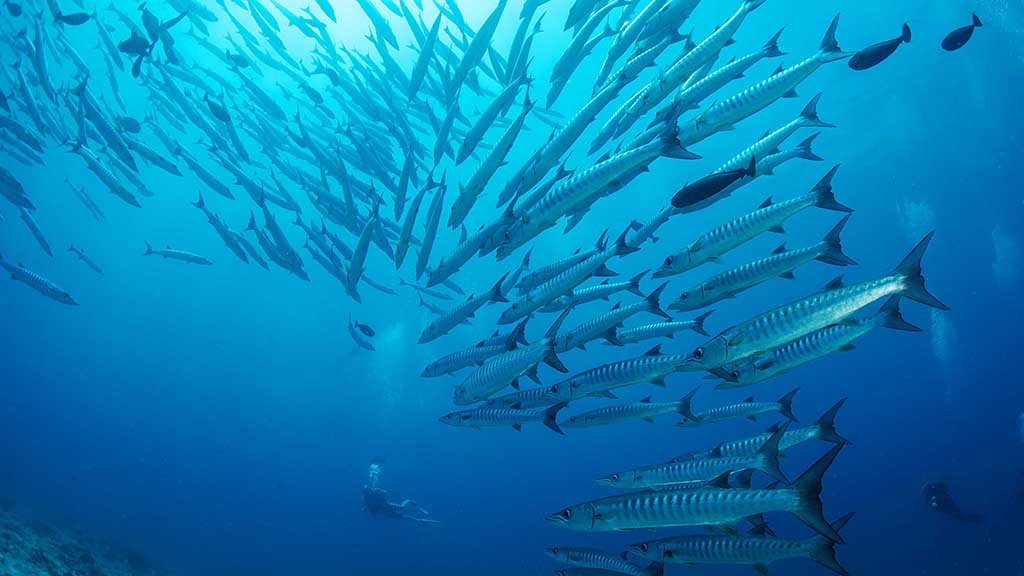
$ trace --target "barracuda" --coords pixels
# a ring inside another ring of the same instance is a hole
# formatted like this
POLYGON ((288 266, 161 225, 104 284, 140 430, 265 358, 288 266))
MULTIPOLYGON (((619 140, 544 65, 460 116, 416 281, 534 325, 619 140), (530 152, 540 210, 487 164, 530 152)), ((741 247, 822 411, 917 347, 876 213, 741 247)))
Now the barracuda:
POLYGON ((0 266, 7 271, 11 279, 22 283, 44 295, 58 302, 68 305, 77 306, 78 302, 67 292, 52 282, 43 277, 38 274, 27 269, 21 264, 14 265, 5 260, 0 253, 0 266))
POLYGON ((791 217, 808 208, 813 207, 848 213, 853 210, 837 202, 833 193, 831 182, 839 166, 837 164, 815 186, 811 192, 791 199, 773 204, 770 198, 764 202, 758 210, 716 228, 702 236, 685 249, 665 258, 664 265, 651 276, 657 278, 680 274, 708 262, 719 261, 719 256, 768 231, 783 232, 782 224, 791 217))
POLYGON ((601 235, 594 249, 584 252, 578 249, 573 255, 535 269, 521 277, 516 286, 520 294, 526 293, 558 276, 564 272, 599 253, 603 250, 605 235, 601 235))
MULTIPOLYGON (((843 398, 830 408, 810 426, 791 430, 786 429, 779 442, 779 451, 783 452, 799 444, 812 440, 821 440, 837 444, 851 444, 848 440, 839 435, 835 428, 834 419, 847 399, 843 398)), ((740 440, 723 443, 708 451, 694 454, 690 454, 673 459, 669 462, 709 457, 747 457, 755 454, 774 433, 777 427, 773 426, 769 432, 740 440)))
POLYGON ((820 496, 822 490, 821 479, 840 451, 843 445, 837 445, 814 464, 790 486, 774 488, 729 488, 725 477, 721 476, 704 487, 686 490, 651 491, 613 496, 571 506, 547 516, 546 521, 555 526, 575 531, 595 532, 690 526, 727 525, 756 514, 779 511, 788 512, 833 542, 842 543, 842 538, 823 517, 820 496))
POLYGON ((427 286, 430 287, 445 283, 449 278, 457 272, 476 255, 485 248, 485 244, 495 235, 512 223, 514 219, 511 208, 504 212, 502 217, 488 225, 482 225, 478 231, 458 244, 452 252, 441 258, 436 267, 428 272, 427 286))
POLYGON ((585 349, 586 343, 598 338, 603 338, 610 343, 617 345, 622 345, 617 336, 617 329, 622 326, 625 320, 641 312, 647 312, 669 320, 672 319, 661 309, 659 301, 661 294, 667 285, 667 281, 652 292, 641 301, 625 306, 617 303, 609 312, 599 315, 556 338, 555 350, 559 352, 567 351, 574 348, 585 349))
POLYGON ((511 333, 505 335, 496 343, 490 343, 483 341, 472 347, 449 354, 438 359, 426 366, 420 376, 424 378, 431 378, 454 373, 468 367, 481 365, 488 359, 504 352, 514 349, 517 342, 526 343, 523 336, 526 321, 522 321, 511 333))
POLYGON ((690 330, 699 334, 709 336, 704 327, 704 321, 716 310, 711 310, 689 321, 674 321, 655 323, 624 330, 619 330, 617 334, 620 341, 624 344, 636 343, 644 340, 661 337, 674 339, 675 333, 686 330, 690 330))
POLYGON ((849 218, 848 214, 826 235, 822 241, 812 246, 793 250, 785 250, 785 244, 780 246, 770 256, 756 260, 717 275, 682 293, 677 301, 670 305, 670 309, 681 311, 696 310, 728 298, 732 298, 741 292, 777 277, 791 279, 795 278, 793 270, 815 260, 836 266, 847 266, 857 264, 842 251, 840 235, 849 218))
MULTIPOLYGON (((721 565, 725 564, 750 565, 761 575, 768 574, 767 565, 778 560, 797 558, 809 558, 840 576, 848 576, 848 572, 836 561, 834 548, 835 542, 820 535, 802 540, 788 540, 764 535, 757 529, 750 534, 745 535, 709 536, 701 535, 681 536, 627 546, 627 552, 652 561, 692 565, 703 564, 721 565)), ((830 525, 833 532, 838 533, 855 514, 851 513, 838 519, 830 525)))
POLYGON ((706 370, 733 363, 758 353, 772 349, 834 324, 851 323, 849 319, 853 314, 876 301, 895 295, 903 296, 940 310, 950 309, 927 290, 921 268, 921 261, 934 234, 930 231, 900 263, 891 274, 878 279, 826 290, 771 310, 724 331, 690 353, 690 363, 706 370))
POLYGON ((604 395, 611 390, 645 382, 650 382, 658 386, 664 387, 667 376, 687 367, 686 355, 662 354, 660 345, 652 348, 642 356, 599 366, 582 372, 553 385, 548 391, 553 401, 568 401, 590 396, 604 395))
POLYGON ((609 570, 617 574, 623 574, 629 576, 662 576, 664 569, 663 563, 654 563, 645 569, 631 563, 619 555, 591 548, 569 547, 553 547, 545 549, 545 554, 551 558, 561 563, 582 568, 589 568, 601 570, 609 570))
POLYGON ((736 123, 751 116, 781 98, 789 96, 796 96, 795 88, 824 64, 850 57, 849 53, 843 52, 836 41, 835 34, 839 18, 838 14, 830 25, 821 43, 820 49, 812 56, 788 68, 779 70, 770 77, 750 87, 736 95, 712 105, 694 123, 694 132, 701 135, 708 135, 730 128, 736 123))
POLYGON ((423 330, 418 342, 422 344, 433 341, 446 334, 452 329, 463 323, 468 319, 475 317, 475 312, 488 303, 497 302, 508 302, 502 291, 502 285, 508 274, 506 273, 485 293, 478 296, 470 295, 465 301, 432 322, 423 330))
POLYGON ((757 470, 784 484, 789 482, 779 468, 779 443, 785 431, 784 425, 769 437, 754 454, 738 456, 718 456, 677 461, 642 467, 615 473, 595 481, 598 486, 624 489, 669 488, 673 485, 712 480, 721 475, 748 470, 757 470))
POLYGON ((643 420, 652 424, 656 416, 667 414, 678 414, 684 416, 690 414, 690 401, 698 389, 695 389, 676 402, 653 403, 650 396, 646 397, 639 402, 605 407, 589 411, 572 416, 560 424, 562 427, 577 428, 605 425, 621 421, 636 420, 643 420))
POLYGON ((921 328, 908 323, 903 319, 899 307, 899 296, 892 296, 882 307, 878 313, 867 319, 834 325, 811 333, 782 346, 748 358, 739 364, 713 370, 712 374, 722 377, 726 380, 715 387, 720 389, 741 387, 757 384, 833 352, 840 351, 848 351, 854 349, 852 342, 879 327, 884 327, 901 331, 920 332, 921 328))
POLYGON ((752 396, 740 403, 730 404, 695 413, 690 418, 685 418, 676 425, 690 427, 716 423, 728 420, 745 418, 756 421, 756 416, 768 413, 777 412, 794 422, 798 421, 792 411, 792 401, 800 388, 796 388, 782 397, 777 402, 755 402, 752 396))
POLYGON ((611 247, 601 249, 596 253, 533 289, 519 299, 510 307, 504 311, 499 319, 497 324, 510 324, 530 315, 560 296, 568 294, 587 278, 600 275, 610 275, 605 264, 613 257, 634 253, 638 249, 628 246, 625 242, 625 236, 629 229, 627 227, 611 247))
POLYGON ((509 255, 518 248, 556 224, 559 219, 572 212, 578 207, 586 204, 589 199, 603 192, 608 188, 614 191, 622 187, 627 175, 644 168, 659 157, 664 156, 681 159, 694 157, 676 144, 674 127, 668 126, 661 140, 614 155, 569 179, 546 195, 535 204, 506 235, 505 243, 497 251, 499 260, 509 255))
POLYGON ((485 400, 495 393, 508 386, 518 389, 518 379, 525 374, 538 383, 537 367, 542 362, 563 373, 569 372, 556 354, 554 347, 555 338, 569 310, 565 310, 552 324, 541 340, 518 348, 514 347, 510 350, 490 358, 456 387, 454 394, 454 404, 459 405, 466 405, 485 400))
POLYGON ((489 427, 510 426, 517 430, 521 430, 522 424, 532 422, 540 422, 550 429, 559 434, 564 434, 556 423, 557 413, 567 405, 564 403, 560 403, 543 410, 526 410, 511 408, 483 408, 450 413, 439 418, 440 422, 451 426, 476 428, 489 427))
POLYGON ((579 305, 598 300, 607 300, 613 294, 623 291, 627 291, 641 297, 647 297, 640 290, 639 285, 640 281, 649 271, 643 271, 626 282, 611 283, 607 279, 597 285, 574 289, 570 295, 561 297, 542 308, 540 312, 555 312, 570 306, 578 307, 579 305))

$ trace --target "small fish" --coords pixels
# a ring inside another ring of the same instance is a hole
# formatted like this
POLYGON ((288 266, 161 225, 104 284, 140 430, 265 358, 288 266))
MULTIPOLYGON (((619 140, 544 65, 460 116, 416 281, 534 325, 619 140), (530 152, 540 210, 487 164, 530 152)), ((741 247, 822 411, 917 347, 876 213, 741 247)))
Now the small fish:
POLYGON ((363 324, 355 320, 354 324, 357 329, 361 332, 368 337, 375 337, 375 332, 373 328, 366 324, 363 324))
MULTIPOLYGON (((860 71, 869 69, 879 64, 893 54, 900 44, 905 43, 910 43, 911 39, 911 30, 908 24, 904 22, 901 36, 894 39, 874 44, 863 49, 857 53, 849 60, 848 64, 851 69, 860 71)), ((973 27, 968 27, 969 30, 973 30, 973 27)))
POLYGON ((158 249, 154 250, 148 242, 146 242, 146 250, 143 255, 146 256, 153 255, 157 255, 167 259, 172 259, 202 265, 213 265, 212 261, 202 256, 184 251, 172 249, 169 246, 165 249, 158 249))
POLYGON ((362 331, 359 327, 359 323, 351 320, 351 317, 348 322, 348 331, 353 340, 356 344, 359 347, 369 351, 375 351, 373 344, 363 338, 361 333, 362 331))
POLYGON ((126 131, 133 134, 137 134, 141 132, 141 125, 139 121, 133 118, 125 116, 122 116, 117 119, 119 126, 126 131))
POLYGON ((800 388, 796 388, 774 402, 755 402, 753 397, 749 397, 742 402, 713 408, 706 411, 693 413, 679 422, 677 426, 690 427, 720 422, 728 420, 745 418, 751 420, 756 420, 756 416, 763 414, 776 412, 794 422, 798 421, 792 411, 792 401, 800 388))
POLYGON ((547 427, 559 434, 564 434, 556 422, 558 412, 565 407, 568 403, 562 402, 543 410, 527 410, 512 408, 482 408, 450 413, 440 418, 440 422, 451 426, 476 428, 502 426, 510 426, 517 430, 521 430, 522 424, 530 422, 541 422, 547 427))
POLYGON ((657 562, 646 568, 642 568, 631 563, 620 555, 590 548, 568 547, 554 547, 545 549, 545 554, 558 562, 572 566, 602 570, 606 570, 616 574, 623 574, 629 576, 662 576, 664 572, 664 565, 657 562))
POLYGON ((941 46, 945 51, 954 51, 964 46, 971 38, 975 29, 984 26, 976 14, 972 14, 972 24, 964 27, 959 28, 949 33, 943 40, 941 46))
POLYGON ((746 177, 756 178, 756 157, 751 156, 749 164, 747 168, 718 172, 704 177, 683 187, 673 197, 671 201, 672 207, 681 208, 695 204, 717 195, 736 182, 746 177))

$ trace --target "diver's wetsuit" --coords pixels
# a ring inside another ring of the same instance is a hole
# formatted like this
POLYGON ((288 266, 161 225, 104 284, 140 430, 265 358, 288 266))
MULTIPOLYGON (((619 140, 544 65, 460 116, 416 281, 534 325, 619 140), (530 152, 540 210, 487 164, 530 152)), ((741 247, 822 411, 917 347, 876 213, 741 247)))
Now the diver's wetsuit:
POLYGON ((382 516, 395 519, 412 521, 418 523, 432 525, 440 525, 439 521, 423 518, 429 513, 413 501, 407 499, 401 502, 393 502, 388 500, 386 491, 376 486, 380 470, 378 463, 372 463, 370 469, 370 484, 363 487, 363 499, 364 509, 373 516, 382 516))
POLYGON ((922 488, 922 493, 925 497, 927 505, 931 509, 949 516, 961 523, 971 523, 980 522, 981 518, 981 514, 964 512, 953 499, 946 484, 942 482, 931 482, 925 484, 922 488))

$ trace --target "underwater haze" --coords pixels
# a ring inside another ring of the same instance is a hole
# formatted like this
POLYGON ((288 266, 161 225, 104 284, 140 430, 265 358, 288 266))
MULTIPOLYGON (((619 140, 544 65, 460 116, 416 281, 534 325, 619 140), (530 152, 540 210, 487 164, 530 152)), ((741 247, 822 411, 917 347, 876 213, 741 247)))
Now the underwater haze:
MULTIPOLYGON (((318 2, 205 1, 58 0, 65 22, 42 0, 20 0, 21 11, 0 8, 0 90, 9 104, 0 145, 0 254, 9 280, 0 281, 0 455, 0 500, 12 503, 12 513, 136 551, 168 574, 198 576, 324 574, 546 574, 568 568, 544 554, 549 546, 599 548, 617 556, 629 544, 676 536, 747 538, 747 517, 665 524, 568 531, 545 518, 567 507, 626 492, 596 485, 593 480, 756 435, 786 418, 777 411, 715 423, 674 413, 578 428, 564 425, 567 417, 606 406, 677 401, 697 386, 691 412, 795 395, 790 430, 809 425, 844 397, 834 428, 848 443, 823 477, 821 499, 828 522, 854 511, 834 557, 849 574, 1024 574, 1019 520, 1024 512, 1024 395, 1015 361, 1022 322, 1024 211, 1018 168, 1024 155, 1024 7, 1011 1, 702 0, 689 15, 666 24, 650 15, 688 3, 677 0, 526 0, 329 0, 336 23, 318 2), (571 290, 659 270, 709 230, 811 191, 835 164, 834 200, 852 209, 840 250, 857 265, 813 261, 697 310, 669 309, 683 291, 735 266, 818 243, 845 213, 811 206, 683 273, 646 274, 636 296, 627 289, 592 303, 571 290), (489 358, 448 376, 423 378, 424 366, 518 325, 512 304, 572 302, 560 336, 649 294, 667 280, 660 304, 673 320, 690 321, 708 311, 705 336, 691 329, 637 343, 620 342, 624 330, 664 321, 647 309, 586 338, 585 350, 545 340, 560 311, 533 311, 522 343, 503 339, 489 358), (484 415, 454 392, 493 376, 477 400, 555 384, 602 365, 638 358, 660 343, 656 356, 680 355, 662 387, 643 379, 603 397, 563 398, 484 415), (650 239, 619 243, 631 252, 610 254, 623 230, 673 208, 672 198, 801 113, 817 93, 817 124, 801 128, 780 147, 787 152, 813 134, 814 161, 799 156, 762 175, 765 152, 747 153, 733 170, 742 185, 667 220, 650 239), (750 386, 731 388, 712 371, 755 367, 785 344, 825 329, 864 327, 891 296, 916 332, 878 328, 844 348, 750 386), (796 96, 761 94, 755 85, 815 54, 838 12, 837 45, 850 53, 897 36, 906 21, 914 36, 874 67, 858 72, 837 56, 794 85, 796 96), (522 113, 523 127, 461 221, 470 237, 485 225, 494 251, 474 250, 447 282, 419 290, 461 243, 461 225, 448 226, 453 204, 522 113), (578 251, 607 261, 563 290, 491 288, 507 273, 522 278, 578 251), (674 117, 671 104, 680 87, 764 46, 781 27, 778 49, 674 117), (803 300, 820 291, 842 305, 794 324, 770 346, 751 348, 760 334, 744 324, 790 302, 796 315, 819 304, 803 300), (623 51, 605 70, 621 85, 562 151, 552 144, 588 105, 613 45, 623 51), (82 155, 94 154, 99 165, 126 164, 117 144, 130 140, 154 149, 180 176, 129 150, 138 167, 111 168, 111 179, 142 206, 119 197, 82 155), (950 310, 923 305, 897 264, 934 229, 922 266, 928 291, 950 310), (455 162, 475 123, 511 85, 510 97, 468 160, 455 162), (649 104, 602 145, 590 150, 603 125, 647 91, 649 104), (688 49, 715 35, 745 5, 750 10, 731 37, 700 59, 688 49), (581 13, 594 49, 559 62, 575 40, 566 18, 581 13), (466 301, 480 307, 429 339, 423 330, 466 301), (269 264, 265 270, 244 247, 234 254, 212 221, 247 239, 269 264), (974 12, 983 24, 958 51, 940 47, 948 33, 971 23, 974 12), (722 339, 751 353, 712 365, 700 358, 722 339), (441 25, 420 87, 409 85, 438 14, 441 25), (664 51, 631 77, 617 76, 645 43, 664 51), (854 297, 828 283, 841 273, 847 287, 881 277, 891 282, 854 297), (561 435, 541 423, 541 411, 563 400, 561 435), (394 253, 411 216, 411 247, 398 267, 394 253), (700 65, 673 84, 671 65, 686 57, 700 65), (573 170, 530 205, 529 196, 563 168, 573 170), (49 257, 20 214, 28 212, 53 250, 49 257), (233 199, 197 174, 186 155, 208 170, 233 199), (118 44, 118 69, 97 25, 118 44), (509 369, 511 351, 539 356, 509 369), (334 252, 324 231, 334 233, 351 252, 334 252), (47 286, 66 290, 78 305, 67 306, 47 286), (501 68, 518 60, 529 82, 501 68), (445 416, 467 410, 487 425, 445 416), (82 248, 103 275, 67 249, 82 248), (549 108, 553 79, 565 86, 549 108), (103 214, 80 202, 80 186, 103 214), (473 63, 474 37, 488 40, 473 63), (657 133, 647 142, 634 139, 651 125, 657 133), (740 174, 752 156, 756 178, 740 174), (700 158, 681 159, 674 142, 700 158)), ((750 574, 759 561, 676 562, 665 556, 665 574, 750 574)), ((786 450, 779 467, 791 482, 834 445, 817 439, 786 450)), ((764 516, 778 538, 828 540, 781 507, 764 516)), ((829 575, 829 568, 804 557, 768 565, 770 574, 829 575)), ((767 492, 773 480, 756 468, 753 483, 767 492)), ((31 574, 0 562, 0 574, 31 574)), ((638 571, 651 560, 630 556, 638 571)))

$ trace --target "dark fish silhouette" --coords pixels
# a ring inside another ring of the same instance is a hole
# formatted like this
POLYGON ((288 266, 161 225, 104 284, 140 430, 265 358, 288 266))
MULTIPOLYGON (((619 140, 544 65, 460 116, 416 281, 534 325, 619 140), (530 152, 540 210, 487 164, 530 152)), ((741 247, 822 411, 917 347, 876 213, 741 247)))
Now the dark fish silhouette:
POLYGON ((360 323, 357 320, 356 326, 363 334, 369 337, 375 337, 375 332, 372 327, 368 325, 360 323))
POLYGON ((949 33, 943 40, 941 46, 944 50, 951 51, 957 50, 965 45, 969 41, 973 34, 975 28, 982 27, 982 23, 976 14, 972 14, 972 25, 959 28, 949 33))
POLYGON ((131 31, 131 37, 123 41, 118 46, 118 50, 123 53, 137 56, 141 56, 147 54, 151 48, 151 42, 139 33, 138 29, 134 28, 131 31))
POLYGON ((717 195, 737 181, 748 176, 752 178, 756 175, 756 158, 752 156, 748 168, 718 172, 704 177, 685 186, 675 194, 671 201, 672 207, 681 208, 697 204, 717 195))
POLYGON ((909 25, 904 22, 901 36, 890 40, 874 44, 863 49, 854 55, 848 62, 850 68, 856 70, 866 70, 879 64, 893 54, 900 44, 911 42, 911 31, 909 25))
POLYGON ((5 0, 3 4, 7 9, 10 15, 14 17, 19 17, 23 12, 22 6, 19 4, 5 0))
POLYGON ((981 522, 982 516, 976 513, 963 511, 953 498, 947 485, 943 482, 929 482, 924 485, 921 491, 930 509, 948 516, 963 524, 981 522))
POLYGON ((67 14, 58 11, 54 16, 54 21, 57 23, 66 24, 72 26, 78 26, 90 20, 91 14, 82 12, 67 14))
POLYGON ((118 118, 118 122, 121 128, 130 133, 134 134, 138 134, 141 130, 141 125, 139 121, 135 119, 130 117, 125 116, 118 118))

